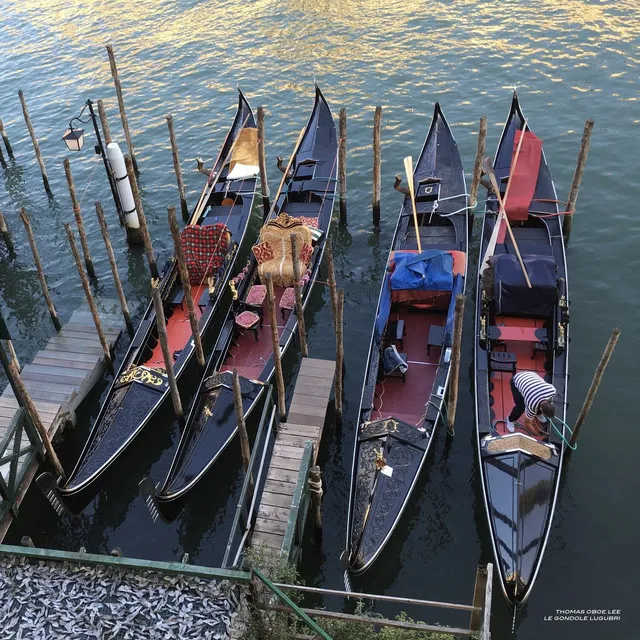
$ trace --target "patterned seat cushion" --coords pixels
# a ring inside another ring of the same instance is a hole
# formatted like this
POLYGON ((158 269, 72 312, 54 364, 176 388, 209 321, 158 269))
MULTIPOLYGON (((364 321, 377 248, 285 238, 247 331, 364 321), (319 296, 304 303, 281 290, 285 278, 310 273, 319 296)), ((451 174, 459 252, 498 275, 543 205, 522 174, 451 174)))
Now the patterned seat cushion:
POLYGON ((223 265, 229 246, 230 234, 225 224, 221 223, 206 226, 189 225, 184 228, 181 235, 181 241, 189 274, 190 284, 195 285, 200 284, 209 276, 214 274, 223 265))
POLYGON ((282 309, 286 309, 291 310, 295 307, 295 289, 292 287, 288 287, 284 292, 279 303, 279 307, 282 309))
POLYGON ((253 285, 250 290, 248 294, 245 302, 249 305, 254 306, 261 306, 265 299, 267 294, 267 289, 265 285, 253 285))
POLYGON ((257 314, 250 311, 244 311, 235 317, 235 324, 241 328, 248 329, 252 329, 259 322, 260 318, 257 314))

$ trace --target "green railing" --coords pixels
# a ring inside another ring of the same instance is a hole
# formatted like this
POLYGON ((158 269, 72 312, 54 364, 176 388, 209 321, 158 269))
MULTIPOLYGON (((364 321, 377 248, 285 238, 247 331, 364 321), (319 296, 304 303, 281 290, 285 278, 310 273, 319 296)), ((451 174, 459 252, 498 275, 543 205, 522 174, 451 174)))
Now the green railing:
POLYGON ((3 438, 0 442, 0 499, 0 520, 9 512, 16 518, 18 512, 17 497, 20 487, 29 468, 36 457, 44 458, 44 448, 26 409, 19 406, 3 438), (29 444, 23 447, 22 442, 23 432, 29 437, 29 444), (9 465, 8 473, 5 465, 9 465))
POLYGON ((272 401, 273 386, 269 385, 250 458, 248 472, 245 477, 222 563, 222 567, 232 567, 237 565, 253 522, 254 514, 260 487, 263 483, 263 475, 266 471, 265 463, 266 459, 266 454, 270 446, 273 434, 273 426, 275 415, 275 407, 272 401))
POLYGON ((282 547, 282 554, 290 563, 297 564, 299 558, 310 497, 308 480, 309 470, 312 464, 314 446, 312 441, 308 440, 305 446, 300 469, 290 511, 282 547))
POLYGON ((307 613, 306 613, 300 608, 278 587, 259 571, 258 569, 254 568, 252 572, 263 584, 290 608, 292 612, 317 634, 326 640, 333 640, 307 613))
POLYGON ((166 574, 178 574, 218 580, 228 580, 232 582, 249 584, 251 576, 248 572, 206 567, 178 562, 164 562, 81 552, 73 552, 39 548, 7 545, 0 544, 0 555, 9 555, 56 562, 67 562, 84 565, 94 565, 144 571, 156 571, 166 574))

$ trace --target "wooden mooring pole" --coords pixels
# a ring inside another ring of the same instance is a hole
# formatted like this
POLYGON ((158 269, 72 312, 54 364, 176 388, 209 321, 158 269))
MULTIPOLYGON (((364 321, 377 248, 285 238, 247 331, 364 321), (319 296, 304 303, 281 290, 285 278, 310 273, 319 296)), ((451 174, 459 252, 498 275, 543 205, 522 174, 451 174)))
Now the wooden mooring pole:
POLYGON ((106 47, 109 59, 111 71, 116 91, 119 109, 127 146, 136 175, 138 175, 139 171, 134 152, 134 149, 129 129, 128 120, 126 115, 123 97, 122 90, 112 46, 108 44, 106 47))
POLYGON ((175 254, 188 312, 191 329, 198 363, 201 367, 205 367, 205 358, 195 310, 195 306, 192 294, 190 281, 177 220, 175 207, 169 205, 168 210, 168 220, 174 244, 175 254))
POLYGON ((105 140, 105 146, 111 143, 112 139, 105 108, 102 98, 97 101, 99 117, 101 122, 103 133, 105 140))
POLYGON ((473 215, 473 212, 477 204, 477 194, 478 188, 482 174, 482 164, 486 147, 487 123, 487 117, 483 115, 480 119, 480 124, 477 144, 477 148, 472 177, 472 181, 469 198, 469 207, 470 215, 473 215))
POLYGON ((25 227, 32 252, 37 273, 50 316, 56 330, 60 331, 62 327, 49 292, 34 236, 29 219, 27 215, 26 211, 23 207, 20 212, 21 219, 25 227))
POLYGON ((605 371, 618 340, 620 333, 620 328, 614 328, 598 365, 588 392, 576 422, 570 442, 572 448, 577 442, 583 425, 591 408, 605 371))
POLYGON ((2 147, 0 145, 0 166, 5 169, 7 168, 7 164, 5 159, 4 154, 2 151, 2 147))
POLYGON ((308 349, 306 335, 306 328, 302 298, 302 290, 300 268, 297 258, 298 254, 297 239, 296 234, 291 234, 290 238, 292 250, 293 261, 294 285, 296 312, 300 349, 302 357, 308 357, 308 349))
POLYGON ((66 479, 66 475, 58 457, 54 449, 48 432, 42 422, 35 406, 22 380, 20 373, 13 363, 9 361, 1 344, 0 346, 0 357, 10 384, 16 398, 20 406, 24 407, 30 420, 35 427, 46 452, 49 456, 56 472, 61 478, 66 479))
POLYGON ((327 281, 329 289, 331 309, 332 309, 332 317, 334 325, 334 331, 336 326, 337 305, 336 298, 337 294, 335 273, 333 257, 332 244, 330 240, 327 240, 325 251, 328 272, 327 281))
POLYGON ((178 147, 176 141, 172 115, 167 115, 166 117, 169 133, 172 152, 173 163, 178 185, 179 195, 183 220, 186 221, 189 219, 189 212, 186 199, 186 195, 182 172, 179 157, 178 147))
POLYGON ((265 277, 267 289, 267 298, 272 345, 278 402, 277 401, 280 420, 284 421, 286 417, 285 390, 280 351, 274 290, 271 274, 267 273, 265 277))
POLYGON ((9 141, 4 125, 0 118, 0 135, 4 142, 8 155, 11 160, 15 159, 10 142, 9 141))
POLYGON ((24 118, 33 144, 36 156, 41 172, 45 190, 49 196, 53 196, 50 186, 44 162, 35 132, 31 122, 23 92, 20 88, 18 92, 19 98, 21 102, 24 118))
POLYGON ((453 340, 451 358, 451 368, 449 382, 448 406, 447 411, 447 431, 448 435, 454 435, 454 426, 456 414, 458 394, 462 338, 463 316, 466 297, 462 294, 457 294, 455 304, 454 319, 453 340))
POLYGON ((567 204, 565 212, 570 212, 563 217, 563 233, 565 245, 568 245, 572 228, 573 215, 575 211, 581 181, 588 154, 592 132, 594 125, 594 120, 590 119, 586 121, 581 142, 580 150, 567 204))
POLYGON ((159 278, 159 274, 148 229, 146 222, 146 218, 144 214, 132 160, 129 155, 125 155, 124 159, 135 205, 137 213, 146 254, 152 278, 159 278))
MULTIPOLYGON (((245 420, 239 376, 237 370, 233 371, 233 389, 234 405, 239 434, 240 438, 243 466, 245 473, 250 473, 249 462, 250 464, 251 453, 247 429, 245 420)), ((251 492, 253 489, 253 479, 251 476, 249 485, 251 492)))
POLYGON ((339 114, 339 145, 338 166, 340 209, 340 224, 347 224, 347 194, 346 171, 346 154, 347 132, 347 113, 346 108, 341 108, 339 114))
POLYGON ((69 159, 65 158, 63 163, 72 205, 73 211, 77 226, 86 267, 89 277, 96 278, 96 274, 92 260, 85 231, 79 203, 77 199, 75 187, 71 172, 69 159))
POLYGON ((343 321, 344 299, 344 290, 341 289, 337 291, 335 327, 336 333, 336 358, 335 381, 335 405, 336 415, 339 421, 341 421, 343 412, 343 376, 344 362, 343 339, 343 321))
POLYGON ((259 106, 257 113, 257 120, 258 152, 261 189, 262 193, 263 215, 265 219, 270 209, 270 192, 268 182, 266 166, 265 145, 264 120, 265 114, 263 106, 259 106))
POLYGON ((308 480, 310 495, 313 507, 314 517, 315 530, 322 531, 322 519, 321 506, 323 494, 321 470, 318 465, 310 467, 308 480))
POLYGON ((128 306, 124 293, 117 266, 103 210, 100 202, 96 200, 95 205, 96 212, 106 249, 117 293, 127 329, 131 338, 134 334, 134 328, 132 323, 128 306))
POLYGON ((101 322, 89 284, 88 279, 83 269, 80 256, 76 246, 74 235, 69 223, 63 223, 68 237, 69 243, 76 265, 95 326, 104 355, 107 367, 110 372, 114 373, 113 364, 109 347, 103 331, 101 322))
POLYGON ((159 289, 159 283, 158 279, 152 279, 151 283, 152 287, 152 294, 156 316, 156 320, 158 331, 158 337, 161 345, 170 391, 172 401, 176 417, 181 425, 184 421, 182 404, 173 367, 173 355, 169 351, 165 317, 163 305, 159 289))
POLYGON ((8 249, 10 253, 14 253, 14 245, 4 217, 0 211, 0 232, 8 249))
POLYGON ((376 229, 380 227, 380 201, 381 197, 380 193, 381 187, 381 152, 380 148, 381 144, 380 138, 382 110, 381 106, 376 106, 374 117, 373 140, 373 200, 372 204, 373 218, 373 224, 376 229))

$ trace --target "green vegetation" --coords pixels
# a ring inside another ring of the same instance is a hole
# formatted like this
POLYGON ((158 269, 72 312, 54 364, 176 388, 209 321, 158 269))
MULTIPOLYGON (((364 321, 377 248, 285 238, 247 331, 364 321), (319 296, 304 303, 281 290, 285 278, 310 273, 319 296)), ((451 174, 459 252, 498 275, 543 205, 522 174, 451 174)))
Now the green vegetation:
MULTIPOLYGON (((290 640, 297 635, 312 637, 316 637, 311 629, 295 616, 287 612, 277 611, 264 611, 265 606, 282 604, 268 587, 259 581, 253 586, 252 601, 249 606, 250 614, 243 640, 290 640)), ((354 614, 370 618, 370 622, 317 619, 318 624, 334 640, 371 640, 374 633, 377 640, 456 640, 449 633, 431 633, 387 627, 382 627, 376 632, 375 619, 382 617, 366 609, 364 602, 358 601, 354 614)), ((267 577, 274 582, 290 584, 301 584, 296 568, 285 560, 281 555, 264 548, 252 548, 247 551, 245 562, 248 568, 256 567, 267 577)), ((302 599, 301 594, 287 590, 287 595, 298 605, 302 599)), ((402 612, 395 620, 411 623, 416 622, 402 612)))

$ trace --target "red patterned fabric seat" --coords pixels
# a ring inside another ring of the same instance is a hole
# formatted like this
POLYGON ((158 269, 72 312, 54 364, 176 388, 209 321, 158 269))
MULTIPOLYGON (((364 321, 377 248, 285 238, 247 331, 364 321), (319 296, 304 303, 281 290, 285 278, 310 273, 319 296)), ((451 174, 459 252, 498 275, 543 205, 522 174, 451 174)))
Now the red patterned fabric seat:
POLYGON ((245 304, 256 307, 261 307, 266 297, 267 293, 267 289, 266 285, 253 285, 250 290, 248 294, 246 299, 245 304))
POLYGON ((254 332, 256 342, 258 342, 258 325, 262 326, 261 316, 251 311, 246 310, 235 316, 235 325, 241 329, 250 330, 254 332))
POLYGON ((295 306, 296 302, 295 297, 295 291, 294 287, 289 287, 285 289, 285 290, 280 300, 279 305, 284 318, 284 310, 292 310, 295 306))
POLYGON ((184 228, 181 235, 181 242, 189 275, 190 283, 196 285, 201 283, 209 276, 214 274, 223 264, 229 248, 230 234, 226 226, 222 223, 207 226, 189 225, 184 228))
POLYGON ((235 322, 240 328, 247 329, 252 329, 260 320, 259 315, 253 312, 249 311, 244 311, 235 317, 235 322))

